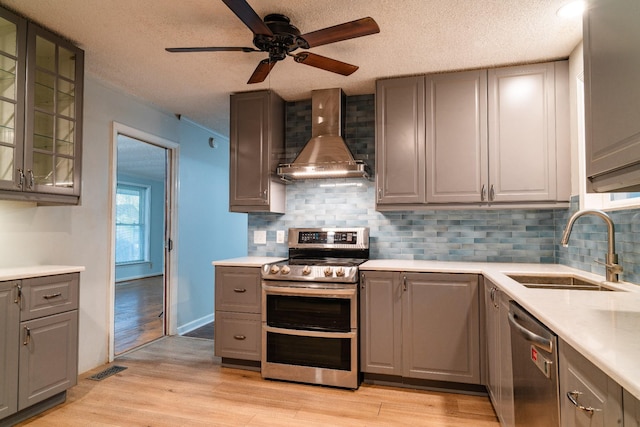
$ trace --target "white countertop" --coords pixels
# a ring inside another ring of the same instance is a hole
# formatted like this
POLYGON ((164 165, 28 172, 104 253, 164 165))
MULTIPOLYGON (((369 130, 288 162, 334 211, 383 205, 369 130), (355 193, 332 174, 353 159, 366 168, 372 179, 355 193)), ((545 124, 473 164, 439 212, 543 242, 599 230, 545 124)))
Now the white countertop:
POLYGON ((263 257, 249 256, 213 261, 212 264, 214 266, 224 266, 247 267, 262 267, 263 265, 277 262, 282 261, 288 259, 285 257, 263 257))
POLYGON ((38 265, 36 266, 13 267, 7 268, 0 268, 0 281, 5 281, 23 279, 29 278, 62 274, 81 272, 85 270, 84 266, 47 265, 38 265))
POLYGON ((528 289, 504 274, 512 273, 573 275, 600 282, 612 287, 616 285, 604 281, 604 277, 565 266, 552 264, 528 264, 387 260, 373 260, 360 265, 360 271, 387 271, 469 273, 482 274, 497 285, 512 298, 634 396, 640 400, 640 286, 621 282, 618 287, 629 292, 603 292, 584 290, 560 290, 528 289))

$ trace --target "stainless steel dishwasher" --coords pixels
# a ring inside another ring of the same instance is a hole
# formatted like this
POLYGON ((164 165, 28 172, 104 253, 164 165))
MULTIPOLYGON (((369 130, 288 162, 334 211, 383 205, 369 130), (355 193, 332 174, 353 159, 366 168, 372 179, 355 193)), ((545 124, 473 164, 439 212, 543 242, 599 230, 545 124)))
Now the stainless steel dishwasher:
POLYGON ((513 372, 515 427, 554 427, 560 425, 560 410, 559 399, 557 337, 554 333, 516 303, 512 301, 510 305, 509 318, 511 333, 511 345, 513 372))

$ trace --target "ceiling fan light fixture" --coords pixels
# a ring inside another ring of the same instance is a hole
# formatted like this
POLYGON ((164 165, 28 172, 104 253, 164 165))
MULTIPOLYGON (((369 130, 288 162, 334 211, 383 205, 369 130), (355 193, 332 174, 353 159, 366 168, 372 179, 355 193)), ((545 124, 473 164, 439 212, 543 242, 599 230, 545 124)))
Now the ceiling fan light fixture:
POLYGON ((572 18, 577 17, 582 15, 586 7, 584 0, 575 0, 569 2, 565 4, 557 10, 556 15, 562 18, 572 18))

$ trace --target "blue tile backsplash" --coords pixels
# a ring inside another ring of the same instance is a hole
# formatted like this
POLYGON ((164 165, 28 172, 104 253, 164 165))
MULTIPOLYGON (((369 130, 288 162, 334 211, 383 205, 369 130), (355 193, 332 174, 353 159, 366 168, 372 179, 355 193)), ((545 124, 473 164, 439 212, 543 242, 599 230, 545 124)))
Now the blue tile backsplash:
MULTIPOLYGON (((359 179, 301 180, 286 187, 286 214, 251 213, 248 217, 248 254, 252 256, 287 256, 287 243, 276 244, 276 231, 296 227, 341 226, 365 226, 370 228, 370 250, 372 259, 388 259, 552 263, 565 264, 579 269, 604 275, 604 267, 595 263, 594 259, 603 260, 606 249, 606 226, 600 218, 583 216, 574 226, 568 248, 560 247, 559 242, 568 218, 578 208, 578 197, 573 197, 570 209, 431 210, 390 212, 376 212, 375 207, 375 182, 359 179), (253 244, 253 232, 257 230, 267 230, 267 245, 253 244)), ((347 97, 347 114, 344 136, 355 157, 367 161, 373 170, 375 158, 374 95, 347 97)), ((640 285, 640 209, 610 212, 616 226, 616 249, 624 270, 622 279, 640 285)), ((287 103, 286 141, 288 157, 291 161, 310 136, 310 101, 287 103)))

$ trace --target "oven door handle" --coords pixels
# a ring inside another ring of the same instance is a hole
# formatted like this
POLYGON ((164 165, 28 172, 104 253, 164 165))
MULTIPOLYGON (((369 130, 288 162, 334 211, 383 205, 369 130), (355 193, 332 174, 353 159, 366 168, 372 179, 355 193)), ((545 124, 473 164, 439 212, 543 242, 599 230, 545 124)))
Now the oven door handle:
POLYGON ((274 295, 305 296, 312 296, 328 298, 343 298, 347 299, 355 296, 357 291, 355 287, 348 289, 313 288, 307 287, 272 286, 262 283, 262 288, 267 294, 274 295))
POLYGON ((357 334, 356 331, 344 332, 315 331, 293 329, 289 329, 274 327, 263 324, 263 331, 285 335, 291 335, 309 337, 328 338, 326 337, 335 338, 355 338, 357 334))

